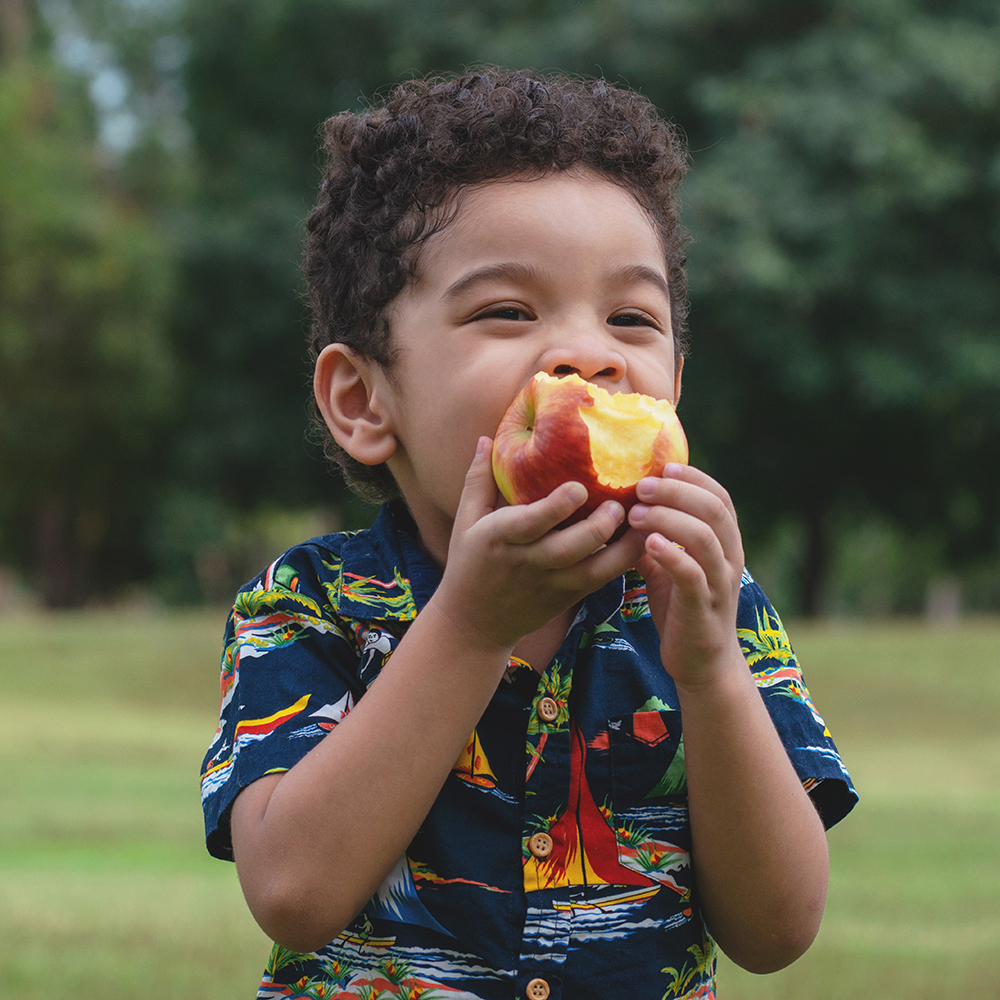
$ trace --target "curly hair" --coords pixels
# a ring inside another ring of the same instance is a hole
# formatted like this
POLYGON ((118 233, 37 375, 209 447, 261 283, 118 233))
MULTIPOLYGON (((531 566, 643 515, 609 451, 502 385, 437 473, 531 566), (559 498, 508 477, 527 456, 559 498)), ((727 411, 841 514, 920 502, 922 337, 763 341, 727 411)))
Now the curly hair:
MULTIPOLYGON (((676 357, 684 353, 688 303, 683 248, 688 236, 679 224, 677 190, 689 164, 686 148, 677 130, 641 95, 597 79, 551 74, 540 76, 490 67, 455 76, 418 79, 399 84, 378 104, 361 113, 344 112, 325 121, 323 148, 326 159, 319 200, 308 218, 303 264, 311 313, 310 354, 313 361, 327 344, 340 343, 391 371, 395 353, 386 308, 414 276, 421 243, 449 222, 445 210, 451 198, 461 187, 514 175, 536 176, 576 167, 593 169, 629 191, 649 214, 660 234, 666 259, 676 357)), ((362 498, 379 503, 399 495, 388 466, 364 466, 341 449, 326 428, 313 401, 313 417, 328 460, 340 467, 349 486, 362 498)))

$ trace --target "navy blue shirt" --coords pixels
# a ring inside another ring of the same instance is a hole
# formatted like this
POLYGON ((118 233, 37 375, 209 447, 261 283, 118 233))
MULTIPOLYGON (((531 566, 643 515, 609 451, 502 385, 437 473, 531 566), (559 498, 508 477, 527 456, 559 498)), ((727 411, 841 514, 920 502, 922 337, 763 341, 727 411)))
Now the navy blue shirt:
MULTIPOLYGON (((598 1000, 627 995, 632 1000, 715 997, 715 947, 702 921, 692 875, 682 725, 675 688, 659 659, 659 638, 649 614, 642 577, 630 572, 587 598, 560 648, 543 674, 514 659, 405 856, 349 928, 319 952, 302 955, 274 946, 258 997, 358 997, 490 1000, 598 1000)), ((202 789, 208 848, 217 858, 232 859, 228 812, 239 790, 266 774, 288 770, 333 729, 376 679, 406 629, 436 588, 441 572, 418 546, 410 515, 399 505, 386 505, 371 530, 323 536, 291 549, 239 593, 228 622, 222 664, 220 725, 202 767, 202 789)), ((744 572, 737 622, 740 645, 790 759, 828 827, 852 809, 857 797, 829 733, 813 705, 781 622, 757 584, 744 572)))

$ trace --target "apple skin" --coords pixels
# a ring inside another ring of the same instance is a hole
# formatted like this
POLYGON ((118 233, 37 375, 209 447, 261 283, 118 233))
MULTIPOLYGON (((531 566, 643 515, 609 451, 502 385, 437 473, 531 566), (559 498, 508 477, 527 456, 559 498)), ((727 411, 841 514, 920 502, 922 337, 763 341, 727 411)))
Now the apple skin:
POLYGON ((688 463, 688 446, 684 432, 670 402, 641 398, 654 406, 664 419, 650 446, 639 456, 629 435, 618 434, 623 453, 633 449, 631 466, 637 471, 629 482, 615 486, 600 481, 591 452, 590 430, 580 411, 587 408, 591 420, 600 419, 610 393, 573 375, 556 378, 540 371, 524 386, 504 416, 495 435, 492 456, 493 474, 501 493, 510 504, 531 503, 547 496, 558 486, 569 481, 581 482, 588 490, 588 500, 564 522, 564 526, 583 519, 607 500, 615 500, 627 510, 638 502, 634 487, 644 476, 659 476, 667 462, 688 463))

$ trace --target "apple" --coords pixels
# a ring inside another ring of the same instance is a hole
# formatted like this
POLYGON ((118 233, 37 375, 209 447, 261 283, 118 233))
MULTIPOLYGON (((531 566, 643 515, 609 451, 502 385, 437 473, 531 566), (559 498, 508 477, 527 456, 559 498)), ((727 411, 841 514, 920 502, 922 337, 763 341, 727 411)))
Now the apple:
POLYGON ((612 393, 573 374, 557 378, 540 371, 525 385, 506 412, 495 435, 492 457, 493 474, 501 493, 510 504, 530 503, 546 496, 563 482, 579 481, 588 489, 588 501, 564 523, 580 521, 608 499, 618 501, 627 510, 636 503, 635 486, 644 476, 659 476, 667 462, 688 463, 687 439, 671 402, 636 393, 612 393))

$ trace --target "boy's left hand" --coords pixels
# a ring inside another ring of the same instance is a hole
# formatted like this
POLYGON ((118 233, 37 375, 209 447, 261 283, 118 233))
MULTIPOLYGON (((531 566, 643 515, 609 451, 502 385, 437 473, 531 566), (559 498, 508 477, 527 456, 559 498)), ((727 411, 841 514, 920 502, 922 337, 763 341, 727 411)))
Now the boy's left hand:
POLYGON ((736 622, 744 558, 735 510, 728 493, 705 473, 688 466, 668 465, 660 478, 645 479, 636 487, 640 503, 629 511, 629 524, 645 535, 645 550, 637 565, 646 581, 650 612, 659 631, 662 663, 675 682, 683 722, 692 862, 706 925, 718 944, 734 962, 755 973, 775 972, 802 954, 817 934, 826 894, 829 861, 823 825, 788 756, 739 646, 736 622))
POLYGON ((646 582, 650 611, 660 633, 662 662, 679 687, 695 688, 713 682, 739 651, 735 625, 744 561, 743 549, 735 509, 727 491, 706 474, 691 466, 668 464, 660 478, 645 478, 636 487, 640 503, 629 511, 629 524, 646 535, 644 553, 637 565, 646 582))

